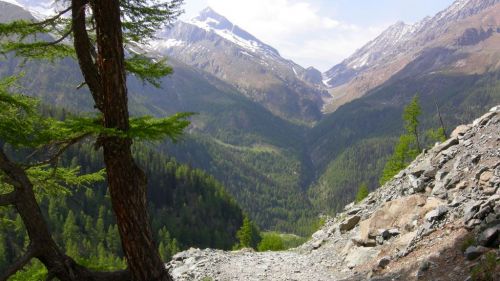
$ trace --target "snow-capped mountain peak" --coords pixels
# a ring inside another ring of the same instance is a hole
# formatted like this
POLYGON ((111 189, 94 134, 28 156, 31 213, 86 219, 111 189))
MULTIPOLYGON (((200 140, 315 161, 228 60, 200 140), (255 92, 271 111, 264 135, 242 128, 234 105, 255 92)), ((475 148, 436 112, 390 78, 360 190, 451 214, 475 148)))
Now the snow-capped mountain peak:
POLYGON ((260 52, 275 56, 279 56, 278 51, 270 46, 262 42, 252 35, 231 22, 226 18, 215 11, 212 8, 208 7, 202 10, 198 16, 186 22, 188 24, 194 25, 208 32, 212 32, 231 42, 236 44, 245 49, 252 52, 260 52))
POLYGON ((438 13, 432 17, 427 17, 413 24, 407 24, 401 21, 394 24, 389 27, 376 38, 368 43, 348 58, 325 73, 325 79, 330 87, 336 87, 347 83, 351 81, 361 73, 373 67, 382 65, 391 62, 403 55, 407 55, 410 50, 418 50, 424 46, 435 38, 439 38, 442 33, 446 32, 447 27, 458 21, 477 14, 486 9, 500 2, 500 0, 456 0, 447 8, 438 13))
POLYGON ((188 22, 194 24, 199 25, 213 29, 224 29, 231 30, 235 27, 229 20, 216 12, 212 8, 208 7, 199 13, 199 15, 188 22))

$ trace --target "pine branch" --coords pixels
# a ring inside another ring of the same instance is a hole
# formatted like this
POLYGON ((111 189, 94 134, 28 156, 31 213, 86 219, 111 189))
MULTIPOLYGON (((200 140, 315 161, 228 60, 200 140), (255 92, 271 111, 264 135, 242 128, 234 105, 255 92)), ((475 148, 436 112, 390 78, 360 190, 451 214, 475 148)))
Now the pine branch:
POLYGON ((134 74, 141 80, 145 83, 146 82, 157 88, 161 87, 160 79, 165 76, 173 73, 172 68, 165 64, 165 60, 156 61, 143 55, 138 55, 136 54, 131 57, 125 60, 125 69, 130 73, 134 74))
POLYGON ((7 206, 12 205, 16 203, 17 192, 15 191, 9 193, 0 195, 0 206, 7 206))
MULTIPOLYGON (((42 166, 50 164, 56 163, 60 156, 69 148, 73 145, 77 143, 87 137, 91 135, 91 133, 86 133, 73 138, 72 138, 68 140, 58 142, 55 144, 51 144, 53 145, 60 146, 56 153, 51 156, 47 159, 43 161, 35 163, 36 164, 27 165, 23 166, 24 169, 42 166)), ((39 149, 27 157, 31 158, 32 157, 40 151, 40 149, 39 149)))
POLYGON ((31 259, 35 257, 36 253, 35 249, 34 248, 30 246, 25 254, 21 257, 9 267, 8 267, 0 277, 0 281, 4 281, 8 280, 9 277, 13 275, 24 267, 31 259))

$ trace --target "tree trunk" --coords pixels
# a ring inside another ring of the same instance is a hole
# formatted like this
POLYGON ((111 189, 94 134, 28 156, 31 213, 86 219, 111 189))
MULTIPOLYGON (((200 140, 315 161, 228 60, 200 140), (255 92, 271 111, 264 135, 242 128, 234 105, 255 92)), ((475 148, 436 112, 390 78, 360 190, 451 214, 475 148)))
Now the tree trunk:
POLYGON ((13 274, 21 269, 33 258, 37 258, 44 264, 48 271, 50 276, 56 277, 62 281, 100 281, 123 280, 130 280, 130 276, 127 271, 113 272, 93 272, 79 265, 71 258, 62 253, 52 237, 46 223, 35 197, 32 184, 24 170, 10 161, 0 148, 0 168, 7 176, 11 185, 15 186, 9 203, 15 206, 25 225, 30 241, 26 254, 0 275, 0 281, 6 280, 13 274))
MULTIPOLYGON (((135 281, 155 281, 172 280, 169 275, 161 259, 152 236, 146 198, 147 181, 144 173, 136 164, 133 158, 131 150, 132 140, 127 138, 101 136, 100 143, 102 144, 112 205, 115 213, 123 249, 129 269, 135 281)), ((101 80, 101 91, 103 120, 105 128, 115 128, 125 132, 129 130, 129 119, 123 42, 119 0, 101 0, 92 2, 96 26, 97 44, 97 66, 101 80)))

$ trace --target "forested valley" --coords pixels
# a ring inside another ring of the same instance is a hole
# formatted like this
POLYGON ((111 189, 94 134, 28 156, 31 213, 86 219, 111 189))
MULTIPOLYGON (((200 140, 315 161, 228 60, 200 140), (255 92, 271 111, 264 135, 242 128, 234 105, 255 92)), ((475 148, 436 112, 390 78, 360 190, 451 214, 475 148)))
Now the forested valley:
MULTIPOLYGON (((51 16, 42 18, 16 5, 0 2, 0 152, 0 280, 172 280, 164 265, 174 254, 192 247, 234 250, 250 247, 258 251, 277 251, 295 247, 304 242, 332 216, 354 200, 359 202, 403 169, 421 152, 446 139, 457 125, 469 122, 500 102, 500 73, 495 66, 482 71, 462 73, 451 70, 459 54, 438 48, 412 55, 412 61, 366 92, 329 112, 327 103, 332 87, 307 75, 328 75, 301 67, 281 57, 277 51, 240 29, 234 35, 245 35, 265 51, 266 62, 257 65, 238 45, 205 26, 201 29, 178 20, 186 1, 112 0, 108 1, 60 0, 51 16), (159 31, 189 41, 164 41, 186 47, 186 55, 152 49, 159 31), (232 75, 242 69, 243 85, 232 75), (210 54, 189 53, 194 50, 210 50, 210 54), (441 67, 432 61, 449 63, 441 67)), ((203 17, 212 16, 224 23, 228 20, 207 8, 203 17)))

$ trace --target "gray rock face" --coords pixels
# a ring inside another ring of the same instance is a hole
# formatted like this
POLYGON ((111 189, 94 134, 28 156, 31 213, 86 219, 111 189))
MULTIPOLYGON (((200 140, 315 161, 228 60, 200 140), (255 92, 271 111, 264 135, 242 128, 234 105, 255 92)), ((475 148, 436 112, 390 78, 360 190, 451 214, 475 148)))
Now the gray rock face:
POLYGON ((387 264, 388 266, 391 260, 391 258, 387 256, 386 256, 382 258, 378 261, 378 266, 379 268, 383 268, 387 267, 387 264))
POLYGON ((493 248, 497 248, 500 244, 500 224, 493 227, 488 228, 482 232, 478 240, 478 243, 482 246, 493 248))
POLYGON ((339 228, 341 232, 345 232, 350 230, 354 228, 359 222, 361 218, 360 216, 353 216, 347 219, 339 225, 339 228))
POLYGON ((158 35, 159 39, 151 43, 148 49, 151 53, 172 57, 199 70, 206 72, 237 88, 240 94, 260 104, 279 117, 309 121, 318 121, 321 117, 321 108, 323 104, 323 99, 327 94, 320 75, 319 80, 316 72, 312 69, 307 70, 295 63, 282 57, 277 50, 261 41, 210 8, 201 11, 199 16, 187 21, 178 21, 171 26, 162 30, 158 35))
POLYGON ((489 251, 489 249, 485 247, 481 246, 471 246, 467 248, 464 254, 467 259, 470 260, 474 260, 478 258, 485 253, 489 251))
POLYGON ((472 219, 479 210, 480 206, 481 206, 481 202, 473 201, 468 203, 467 203, 464 208, 464 222, 467 222, 472 219))
POLYGON ((431 222, 435 221, 439 219, 448 212, 448 209, 444 206, 439 206, 439 207, 426 214, 425 219, 430 222, 431 222))

